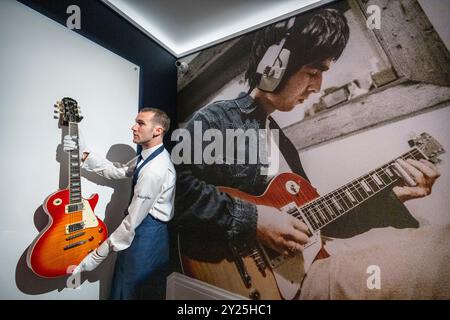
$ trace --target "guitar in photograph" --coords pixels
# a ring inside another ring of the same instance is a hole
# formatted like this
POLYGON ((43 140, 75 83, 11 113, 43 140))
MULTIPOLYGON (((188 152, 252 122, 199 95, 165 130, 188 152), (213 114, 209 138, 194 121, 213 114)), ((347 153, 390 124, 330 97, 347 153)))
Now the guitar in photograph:
MULTIPOLYGON (((293 173, 282 173, 273 178, 263 194, 255 196, 230 187, 218 187, 219 191, 226 193, 232 197, 239 198, 257 205, 262 205, 276 208, 291 215, 306 224, 312 235, 302 253, 291 256, 282 255, 256 242, 244 244, 238 248, 233 246, 224 249, 224 255, 215 254, 219 249, 211 249, 211 241, 203 241, 196 246, 188 239, 189 235, 178 235, 179 255, 183 271, 186 275, 240 295, 254 299, 293 299, 299 294, 302 281, 309 268, 316 259, 325 258, 329 256, 323 247, 320 232, 322 228, 345 214, 377 193, 387 188, 391 188, 398 183, 403 175, 395 160, 394 160, 370 172, 323 196, 319 196, 315 188, 303 178, 293 173)), ((426 133, 422 134, 409 142, 412 149, 398 158, 407 159, 425 159, 435 163, 439 161, 437 157, 445 151, 433 137, 426 133)))
MULTIPOLYGON (((69 184, 67 189, 60 190, 50 195, 45 201, 43 207, 49 218, 49 223, 39 235, 28 251, 27 260, 28 266, 39 276, 49 278, 64 276, 71 273, 71 267, 77 266, 85 256, 97 248, 108 236, 106 225, 93 213, 99 198, 97 193, 87 199, 82 198, 80 168, 80 157, 78 148, 69 152, 68 170, 69 174, 69 184)), ((57 102, 55 111, 59 116, 59 126, 68 126, 68 134, 78 139, 78 124, 83 118, 80 114, 80 110, 76 101, 70 98, 63 98, 61 102, 57 102)))

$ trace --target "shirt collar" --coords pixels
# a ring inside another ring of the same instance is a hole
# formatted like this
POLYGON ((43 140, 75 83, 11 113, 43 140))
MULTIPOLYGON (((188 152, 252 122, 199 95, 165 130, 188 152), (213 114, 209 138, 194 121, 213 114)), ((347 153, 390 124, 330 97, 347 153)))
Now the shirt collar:
POLYGON ((146 149, 142 150, 141 155, 143 160, 144 160, 160 147, 160 146, 164 144, 162 143, 161 143, 157 145, 148 149, 146 149))
POLYGON ((262 109, 254 100, 249 94, 244 93, 240 93, 238 98, 235 101, 241 112, 248 115, 252 113, 254 113, 254 115, 257 119, 261 120, 265 120, 268 118, 266 114, 262 111, 262 109))
POLYGON ((237 99, 235 101, 237 105, 241 111, 242 112, 246 114, 248 114, 254 111, 257 107, 256 103, 255 102, 250 95, 242 93, 241 93, 237 99))

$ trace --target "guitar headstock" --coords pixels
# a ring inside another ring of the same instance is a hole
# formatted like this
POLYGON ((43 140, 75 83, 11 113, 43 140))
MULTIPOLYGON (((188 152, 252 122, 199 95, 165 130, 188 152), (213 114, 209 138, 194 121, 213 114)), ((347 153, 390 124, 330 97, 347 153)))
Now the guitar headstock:
POLYGON ((421 151, 427 158, 431 162, 435 163, 439 162, 438 156, 446 152, 445 151, 441 144, 434 138, 430 135, 425 132, 414 138, 408 141, 408 142, 411 147, 415 147, 421 151))
POLYGON ((67 126, 70 122, 75 123, 79 123, 84 118, 81 115, 81 110, 78 105, 77 101, 71 98, 66 97, 61 100, 63 101, 59 101, 54 105, 55 109, 54 111, 55 115, 54 118, 59 120, 59 126, 67 126))

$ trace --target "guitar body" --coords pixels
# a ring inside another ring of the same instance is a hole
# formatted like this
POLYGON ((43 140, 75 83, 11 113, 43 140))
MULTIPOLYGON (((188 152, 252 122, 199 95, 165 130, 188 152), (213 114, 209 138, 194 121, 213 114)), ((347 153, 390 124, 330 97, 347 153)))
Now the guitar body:
POLYGON ((40 234, 37 239, 30 247, 27 257, 28 266, 38 275, 42 277, 51 278, 67 275, 71 273, 69 267, 78 265, 84 257, 97 248, 102 242, 106 240, 108 234, 105 224, 98 218, 94 215, 94 209, 98 201, 97 193, 88 199, 82 199, 83 206, 82 210, 68 214, 69 196, 69 189, 64 189, 54 193, 47 198, 44 204, 44 209, 49 217, 49 222, 47 226, 40 234), (74 226, 71 231, 68 226, 74 226), (75 226, 83 226, 79 229, 75 226))
MULTIPOLYGON (((319 233, 312 236, 303 253, 290 257, 279 256, 269 249, 259 246, 260 255, 268 262, 267 267, 262 270, 258 267, 252 255, 242 255, 242 262, 251 279, 251 284, 246 284, 243 280, 233 256, 230 252, 223 254, 223 258, 203 259, 197 255, 189 256, 191 244, 179 237, 179 246, 181 263, 185 274, 196 279, 200 280, 237 294, 256 299, 293 299, 298 295, 301 283, 309 267, 315 259, 327 257, 328 255, 322 247, 319 233)), ((259 196, 253 196, 233 188, 219 187, 219 191, 224 192, 235 198, 239 198, 257 205, 263 205, 276 208, 282 211, 289 210, 289 207, 298 207, 318 197, 317 191, 304 178, 292 173, 282 173, 272 180, 264 193, 259 196)))

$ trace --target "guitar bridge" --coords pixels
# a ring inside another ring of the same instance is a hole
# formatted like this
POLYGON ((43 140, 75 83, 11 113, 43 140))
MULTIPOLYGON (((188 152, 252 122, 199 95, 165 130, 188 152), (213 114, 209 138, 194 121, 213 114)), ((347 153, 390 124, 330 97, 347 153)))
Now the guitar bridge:
POLYGON ((66 238, 66 241, 72 240, 81 236, 85 235, 85 232, 81 232, 73 235, 71 235, 66 238))
POLYGON ((267 267, 267 266, 264 255, 261 254, 261 245, 260 247, 259 243, 256 243, 257 246, 253 249, 250 255, 253 259, 260 272, 264 275, 265 275, 265 270, 267 267))

